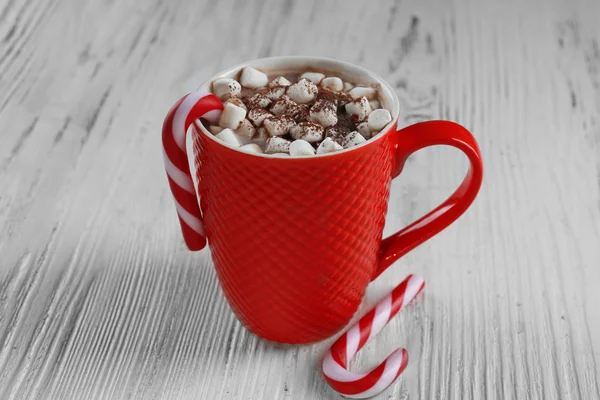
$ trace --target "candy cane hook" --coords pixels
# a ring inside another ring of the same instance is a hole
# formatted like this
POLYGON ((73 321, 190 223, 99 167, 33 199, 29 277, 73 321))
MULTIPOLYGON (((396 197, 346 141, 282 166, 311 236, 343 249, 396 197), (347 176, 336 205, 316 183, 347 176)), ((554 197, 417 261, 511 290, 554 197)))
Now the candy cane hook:
POLYGON ((189 249, 193 251, 200 250, 206 246, 206 240, 202 218, 188 162, 186 147, 186 133, 190 125, 199 118, 204 118, 214 123, 219 119, 223 105, 215 95, 204 92, 192 92, 182 98, 172 107, 164 121, 162 134, 163 148, 163 156, 169 183, 179 218, 184 239, 189 249))
POLYGON ((371 310, 337 340, 327 352, 322 365, 324 377, 332 388, 341 395, 352 398, 368 398, 376 395, 393 383, 406 367, 408 360, 408 355, 405 349, 397 349, 388 356, 385 361, 368 373, 351 373, 347 368, 348 363, 365 344, 374 338, 393 317, 424 288, 425 283, 422 277, 410 275, 389 294, 379 301, 375 308, 371 310))

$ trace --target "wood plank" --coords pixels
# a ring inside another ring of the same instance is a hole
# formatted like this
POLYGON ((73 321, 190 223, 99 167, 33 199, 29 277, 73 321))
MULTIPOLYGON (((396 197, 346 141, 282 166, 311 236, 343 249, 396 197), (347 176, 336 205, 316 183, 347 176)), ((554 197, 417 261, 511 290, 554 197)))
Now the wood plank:
MULTIPOLYGON (((435 118, 456 120, 472 130, 480 143, 486 167, 484 187, 474 206, 454 225, 408 255, 371 285, 356 319, 408 273, 422 273, 428 282, 424 294, 361 352, 351 366, 357 370, 375 365, 397 346, 407 347, 411 362, 401 378, 378 398, 461 399, 600 399, 600 319, 593 305, 600 299, 595 283, 600 281, 600 55, 599 3, 591 1, 393 1, 363 2, 356 0, 145 1, 7 0, 0 2, 0 239, 0 399, 298 399, 337 398, 319 374, 319 359, 333 338, 310 346, 286 346, 265 342, 250 334, 233 316, 219 288, 208 251, 188 254, 182 241, 161 164, 159 132, 163 116, 174 101, 219 70, 252 58, 293 54, 325 56, 360 64, 385 78, 398 90, 404 125, 435 118)), ((436 148, 413 155, 402 175, 394 181, 385 233, 389 234, 428 211, 450 194, 466 171, 466 161, 453 149, 436 148)))

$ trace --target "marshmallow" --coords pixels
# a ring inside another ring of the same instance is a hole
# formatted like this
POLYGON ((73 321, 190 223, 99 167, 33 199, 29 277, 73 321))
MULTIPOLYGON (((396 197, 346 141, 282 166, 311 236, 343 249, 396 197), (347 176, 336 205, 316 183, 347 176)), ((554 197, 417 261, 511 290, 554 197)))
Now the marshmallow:
POLYGON ((357 131, 365 138, 368 139, 372 137, 373 136, 370 128, 369 127, 368 122, 362 122, 356 126, 357 131))
POLYGON ((296 104, 295 102, 290 99, 287 95, 283 95, 279 100, 274 103, 270 110, 274 115, 281 115, 287 113, 289 108, 296 104))
POLYGON ((340 107, 354 100, 352 98, 348 93, 342 92, 334 92, 328 89, 322 88, 319 92, 317 99, 320 100, 325 100, 329 101, 333 103, 337 106, 340 107))
POLYGON ((235 80, 230 78, 222 78, 214 81, 212 85, 212 92, 218 97, 222 100, 225 100, 235 96, 239 95, 241 91, 241 87, 239 83, 235 80))
POLYGON ((358 121, 362 121, 366 119, 372 110, 369 102, 366 97, 360 97, 360 98, 349 103, 345 105, 346 112, 356 117, 358 121))
POLYGON ((279 76, 271 81, 268 85, 269 88, 273 88, 275 87, 282 86, 286 87, 291 85, 291 82, 284 77, 283 76, 279 76))
POLYGON ((358 99, 362 97, 366 97, 368 99, 375 99, 377 95, 377 91, 375 88, 369 87, 355 87, 349 91, 349 93, 352 97, 354 99, 358 99))
POLYGON ((245 67, 242 71, 240 78, 241 85, 247 88, 254 89, 261 88, 267 85, 268 81, 268 78, 266 74, 251 67, 245 67))
POLYGON ((239 107, 232 103, 226 103, 225 105, 219 121, 219 125, 224 128, 237 129, 246 116, 246 109, 239 107))
POLYGON ((344 83, 343 82, 340 78, 336 77, 327 77, 322 80, 320 84, 323 88, 327 89, 334 92, 338 92, 342 91, 344 87, 344 83))
POLYGON ((252 144, 247 144, 240 147, 240 150, 251 153, 263 153, 263 151, 260 146, 254 143, 250 143, 252 144))
POLYGON ((379 100, 375 99, 376 100, 371 100, 369 101, 372 109, 375 110, 381 108, 381 104, 379 100))
POLYGON ((309 113, 310 115, 310 120, 316 122, 320 124, 324 127, 329 127, 337 124, 338 119, 337 114, 337 109, 336 105, 332 102, 322 99, 318 99, 311 108, 309 113))
POLYGON ((332 127, 330 127, 325 130, 325 136, 326 138, 330 138, 334 141, 341 145, 343 142, 345 138, 350 132, 350 130, 336 126, 332 127))
POLYGON ((299 104, 305 104, 310 102, 314 100, 318 93, 318 87, 312 82, 305 78, 301 78, 297 83, 293 84, 288 87, 286 92, 289 97, 295 102, 299 104))
POLYGON ((308 142, 313 143, 317 142, 323 139, 324 131, 323 127, 315 123, 311 122, 302 122, 297 125, 290 130, 290 134, 292 138, 297 140, 301 139, 308 142))
POLYGON ((257 129, 255 136, 254 134, 253 140, 254 142, 261 143, 262 141, 263 145, 265 141, 269 138, 269 134, 263 126, 262 126, 258 128, 257 129))
POLYGON ((377 132, 383 129, 386 125, 392 121, 392 119, 389 111, 385 109, 378 109, 371 112, 368 118, 368 125, 370 129, 377 132))
POLYGON ((311 72, 305 72, 299 77, 301 78, 305 78, 316 84, 319 84, 325 77, 325 75, 321 73, 311 72))
POLYGON ((311 156, 315 154, 315 150, 314 149, 309 142, 300 139, 293 141, 290 145, 289 150, 290 156, 311 156))
POLYGON ((344 148, 350 148, 360 144, 366 142, 366 139, 356 131, 353 131, 345 137, 343 142, 342 145, 344 148))
POLYGON ((240 144, 240 146, 243 146, 248 144, 253 143, 253 141, 252 139, 247 137, 248 136, 243 136, 235 132, 237 132, 238 131, 234 131, 234 134, 236 138, 240 144))
POLYGON ((304 122, 308 120, 309 118, 309 106, 305 104, 295 104, 295 103, 289 107, 288 112, 294 119, 297 122, 304 122))
POLYGON ((316 153, 317 155, 331 153, 336 151, 343 150, 343 147, 332 139, 330 138, 325 138, 320 144, 317 149, 316 153))
POLYGON ((214 135, 215 135, 222 131, 223 129, 223 128, 217 125, 212 125, 207 129, 214 135))
POLYGON ((251 139, 256 133, 256 129, 253 125, 248 119, 244 119, 240 125, 234 132, 238 135, 251 139))
POLYGON ((248 119, 257 127, 258 127, 263 123, 265 119, 272 116, 273 114, 266 110, 261 108, 253 108, 255 109, 251 109, 248 113, 248 119))
MULTIPOLYGON (((336 107, 339 106, 338 102, 338 98, 340 94, 341 93, 336 93, 324 88, 321 88, 317 97, 317 102, 320 101, 327 101, 333 103, 336 107)), ((352 99, 349 100, 352 101, 352 99)))
POLYGON ((272 137, 268 139, 267 138, 265 151, 267 154, 282 153, 288 153, 290 149, 290 141, 279 137, 272 137))
POLYGON ((308 106, 303 104, 298 104, 292 100, 286 95, 284 95, 270 108, 271 112, 275 115, 279 115, 288 114, 292 116, 297 122, 302 122, 307 120, 309 116, 308 110, 308 106))
POLYGON ((270 156, 275 157, 281 158, 290 157, 290 154, 286 153, 275 153, 270 156))
POLYGON ((228 129, 223 129, 222 131, 215 135, 216 138, 234 147, 239 147, 240 143, 238 139, 232 130, 227 128, 228 129))
POLYGON ((259 93, 257 93, 253 95, 248 99, 248 104, 249 108, 253 109, 254 108, 266 108, 270 106, 272 102, 273 101, 263 94, 259 93))
POLYGON ((354 85, 348 82, 344 82, 343 88, 344 92, 348 92, 349 91, 353 88, 354 88, 354 85))
POLYGON ((225 104, 229 104, 227 103, 233 104, 237 106, 246 110, 247 110, 247 108, 243 101, 240 99, 236 97, 234 97, 227 100, 225 104))
POLYGON ((270 117, 265 119, 263 124, 270 136, 282 136, 288 133, 296 124, 293 118, 287 115, 283 115, 276 117, 270 117))
POLYGON ((276 101, 280 99, 285 93, 286 91, 286 87, 284 86, 277 86, 270 88, 265 94, 266 97, 272 101, 276 101))

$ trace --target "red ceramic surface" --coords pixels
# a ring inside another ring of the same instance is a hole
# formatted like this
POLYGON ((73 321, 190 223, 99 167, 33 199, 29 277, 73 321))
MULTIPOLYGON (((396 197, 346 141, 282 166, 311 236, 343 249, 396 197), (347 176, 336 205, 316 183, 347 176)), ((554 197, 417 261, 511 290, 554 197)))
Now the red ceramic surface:
POLYGON ((269 340, 288 343, 307 343, 327 338, 342 328, 357 310, 369 282, 402 255, 445 228, 466 210, 475 197, 482 181, 482 165, 477 145, 471 134, 459 125, 444 121, 432 121, 414 125, 397 132, 394 124, 382 137, 351 151, 323 157, 288 159, 260 157, 238 151, 223 145, 203 132, 195 132, 194 141, 199 189, 205 229, 219 279, 225 294, 238 318, 254 333, 269 340), (449 200, 430 214, 382 242, 382 235, 391 179, 401 171, 404 162, 411 153, 428 146, 440 144, 452 145, 464 151, 472 162, 466 180, 449 200))

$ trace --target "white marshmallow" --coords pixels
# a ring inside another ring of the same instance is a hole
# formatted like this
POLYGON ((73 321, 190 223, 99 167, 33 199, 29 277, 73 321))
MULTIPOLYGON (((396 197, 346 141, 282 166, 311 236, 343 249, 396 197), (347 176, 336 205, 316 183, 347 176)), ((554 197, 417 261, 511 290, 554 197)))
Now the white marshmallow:
POLYGON ((377 95, 377 91, 375 88, 369 87, 355 87, 349 91, 349 93, 352 97, 353 99, 357 99, 362 97, 366 97, 368 99, 375 99, 377 95))
POLYGON ((251 153, 263 153, 263 151, 260 146, 255 143, 250 143, 252 144, 247 144, 240 147, 240 150, 245 151, 251 153))
POLYGON ((324 88, 333 92, 338 92, 342 91, 344 87, 344 83, 343 82, 340 78, 336 77, 327 77, 322 80, 320 84, 324 88))
POLYGON ((272 157, 276 157, 281 158, 290 157, 290 154, 286 153, 274 153, 273 152, 272 157))
POLYGON ((279 100, 274 103, 270 110, 274 115, 281 115, 287 113, 290 108, 297 106, 297 103, 296 103, 290 99, 288 95, 283 95, 279 100))
POLYGON ((272 102, 273 101, 263 94, 260 93, 256 93, 248 99, 248 104, 251 109, 256 108, 266 108, 270 106, 272 102))
POLYGON ((336 151, 343 150, 343 147, 336 142, 330 138, 325 138, 320 144, 317 149, 316 153, 317 155, 331 153, 336 151))
POLYGON ((305 104, 310 102, 314 100, 318 93, 318 87, 312 82, 305 78, 301 78, 297 83, 293 84, 288 87, 286 92, 290 99, 299 104, 305 104))
POLYGON ((346 112, 357 117, 358 121, 364 121, 372 111, 370 104, 366 97, 360 97, 360 98, 349 103, 345 105, 346 112))
POLYGON ((279 137, 270 137, 266 142, 265 153, 269 154, 280 153, 288 153, 290 149, 290 141, 286 139, 279 137))
POLYGON ((370 129, 377 132, 381 131, 387 124, 391 122, 392 119, 389 111, 385 109, 378 109, 371 112, 368 118, 368 125, 370 129))
POLYGON ((258 128, 257 129, 255 136, 254 134, 253 141, 256 143, 263 144, 264 146, 264 142, 269 138, 269 135, 265 128, 262 126, 258 128))
POLYGON ((276 117, 270 117, 264 120, 263 124, 270 136, 282 136, 288 133, 296 124, 293 118, 287 115, 283 115, 276 117))
POLYGON ((256 108, 249 111, 248 115, 248 119, 257 127, 261 126, 265 119, 272 116, 274 114, 272 114, 268 111, 260 108, 256 108))
POLYGON ((306 104, 296 104, 291 106, 288 110, 288 114, 292 116, 297 122, 303 122, 308 121, 310 116, 309 111, 309 106, 306 104))
POLYGON ((305 72, 299 77, 301 78, 305 78, 316 84, 319 84, 325 77, 325 75, 321 73, 311 72, 305 72))
POLYGON ((234 131, 234 134, 236 138, 240 144, 240 146, 243 146, 254 142, 253 141, 251 138, 249 138, 236 133, 236 131, 234 131))
POLYGON ((279 76, 271 81, 268 85, 269 88, 277 87, 278 86, 282 86, 286 87, 291 85, 291 82, 284 77, 283 76, 279 76))
POLYGON ((247 113, 246 109, 239 107, 232 103, 226 103, 225 105, 219 121, 219 125, 224 128, 237 129, 241 123, 245 118, 247 113))
POLYGON ((330 127, 325 130, 325 136, 326 138, 330 138, 334 141, 341 145, 349 132, 345 129, 337 127, 333 126, 335 127, 330 127))
POLYGON ((352 83, 348 82, 344 82, 344 84, 343 88, 344 92, 348 92, 349 91, 353 88, 354 88, 354 85, 352 83))
POLYGON ((254 89, 261 88, 267 85, 268 81, 267 75, 262 72, 251 67, 245 67, 242 71, 240 78, 241 85, 247 88, 254 89))
POLYGON ((215 137, 224 142, 234 147, 239 147, 240 145, 238 138, 231 129, 226 128, 222 130, 222 131, 215 135, 215 137))
POLYGON ((246 110, 248 109, 241 99, 237 98, 238 97, 234 97, 227 100, 225 104, 229 104, 227 103, 233 104, 237 106, 246 110))
POLYGON ((314 104, 311 108, 309 112, 310 120, 316 122, 320 124, 324 127, 328 127, 336 125, 338 121, 337 112, 337 108, 335 104, 327 100, 319 99, 314 104))
POLYGON ((369 101, 372 109, 374 110, 379 109, 381 108, 381 104, 379 100, 375 99, 376 100, 371 100, 369 101))
POLYGON ((323 139, 324 133, 323 127, 318 124, 311 122, 302 122, 294 127, 290 130, 290 134, 292 138, 297 140, 301 139, 311 143, 317 142, 323 139))
POLYGON ((362 122, 356 126, 357 130, 364 138, 368 139, 372 137, 372 133, 370 128, 369 127, 368 122, 362 122))
POLYGON ((284 86, 277 86, 269 89, 265 94, 266 97, 272 101, 276 101, 280 99, 285 93, 286 91, 286 87, 284 86))
POLYGON ((315 154, 315 150, 314 149, 309 142, 300 139, 293 141, 290 145, 289 152, 291 156, 311 156, 315 154))
POLYGON ((343 142, 342 145, 344 148, 350 148, 362 143, 366 142, 366 140, 359 132, 355 131, 353 131, 345 137, 343 142))
POLYGON ((214 94, 222 100, 230 99, 228 98, 239 95, 241 91, 241 87, 240 83, 233 79, 229 78, 222 78, 214 81, 212 85, 212 90, 214 94))
POLYGON ((234 132, 238 135, 243 136, 250 139, 256 134, 256 129, 253 125, 248 119, 244 119, 240 125, 234 132))
POLYGON ((214 135, 215 135, 222 131, 223 129, 223 128, 217 125, 212 125, 207 129, 214 135))

